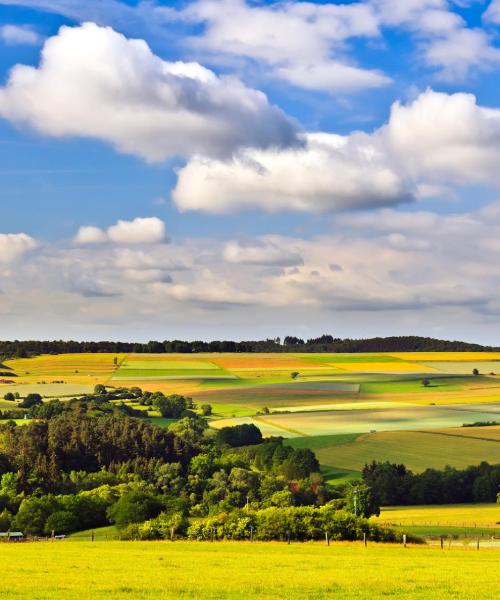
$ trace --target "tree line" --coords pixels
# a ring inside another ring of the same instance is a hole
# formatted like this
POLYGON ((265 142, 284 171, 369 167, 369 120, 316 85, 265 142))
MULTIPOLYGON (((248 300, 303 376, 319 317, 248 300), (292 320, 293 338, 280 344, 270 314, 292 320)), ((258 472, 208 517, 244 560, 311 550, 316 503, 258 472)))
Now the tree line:
MULTIPOLYGON (((253 341, 186 341, 182 340, 150 341, 146 343, 106 341, 68 341, 58 340, 50 341, 28 340, 0 341, 0 357, 8 358, 17 357, 21 358, 44 354, 83 353, 216 353, 220 352, 233 353, 286 352, 345 352, 350 353, 367 352, 470 351, 499 351, 499 347, 486 346, 459 341, 449 341, 427 337, 409 336, 378 337, 366 339, 335 338, 331 335, 324 335, 306 340, 293 336, 253 341)), ((5 365, 0 365, 0 369, 5 368, 1 375, 8 376, 9 372, 5 365)))
POLYGON ((421 473, 415 474, 404 465, 387 462, 373 462, 364 466, 362 474, 363 481, 370 490, 375 502, 381 506, 402 505, 449 504, 483 502, 494 502, 500 498, 500 464, 493 465, 483 462, 477 466, 470 466, 462 470, 447 466, 444 470, 427 469, 421 473))

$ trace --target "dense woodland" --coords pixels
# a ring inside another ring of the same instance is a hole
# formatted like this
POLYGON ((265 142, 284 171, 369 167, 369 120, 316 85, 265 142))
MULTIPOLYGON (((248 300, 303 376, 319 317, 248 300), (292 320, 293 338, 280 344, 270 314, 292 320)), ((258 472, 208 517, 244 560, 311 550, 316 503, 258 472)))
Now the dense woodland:
POLYGON ((444 351, 498 351, 500 348, 458 341, 448 341, 425 337, 409 336, 362 339, 339 339, 327 334, 319 337, 305 340, 292 336, 286 336, 283 340, 279 338, 256 341, 186 341, 178 340, 158 342, 154 341, 142 343, 103 341, 97 342, 57 341, 0 341, 0 356, 9 357, 25 357, 43 354, 81 353, 105 352, 110 353, 150 353, 243 352, 253 353, 266 352, 340 352, 356 353, 361 352, 444 351))
POLYGON ((414 505, 468 503, 479 502, 495 502, 500 495, 500 464, 492 466, 485 462, 477 466, 471 466, 462 470, 446 466, 445 470, 428 469, 419 474, 414 474, 402 464, 380 463, 374 462, 365 466, 363 473, 363 481, 370 489, 375 503, 383 506, 392 505, 414 505))

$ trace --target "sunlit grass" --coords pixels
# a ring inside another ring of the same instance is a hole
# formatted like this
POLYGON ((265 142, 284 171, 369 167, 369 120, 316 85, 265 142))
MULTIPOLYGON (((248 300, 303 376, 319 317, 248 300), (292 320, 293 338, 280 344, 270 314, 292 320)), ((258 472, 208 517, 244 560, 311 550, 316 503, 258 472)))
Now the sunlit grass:
POLYGON ((67 600, 151 599, 182 598, 215 600, 264 599, 317 600, 336 598, 384 598, 393 596, 413 600, 441 599, 445 598, 491 600, 498 592, 497 572, 500 553, 494 550, 477 551, 461 549, 441 550, 428 547, 407 547, 369 544, 367 548, 358 543, 350 544, 279 543, 113 542, 73 542, 69 541, 0 545, 0 582, 2 598, 48 600, 63 598, 67 600))

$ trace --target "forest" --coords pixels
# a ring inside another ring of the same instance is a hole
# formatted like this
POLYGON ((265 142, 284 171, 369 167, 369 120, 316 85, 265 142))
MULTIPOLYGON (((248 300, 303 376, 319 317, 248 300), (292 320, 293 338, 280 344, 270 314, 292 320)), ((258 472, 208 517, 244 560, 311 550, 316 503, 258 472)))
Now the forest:
POLYGON ((0 357, 9 358, 14 357, 21 358, 43 354, 84 353, 215 353, 221 352, 230 353, 247 353, 290 352, 319 353, 406 352, 463 352, 498 351, 500 348, 459 341, 450 341, 418 336, 408 336, 378 337, 366 339, 340 339, 327 334, 306 340, 293 336, 255 341, 184 341, 180 340, 150 341, 146 343, 107 341, 48 341, 28 340, 0 341, 0 357))

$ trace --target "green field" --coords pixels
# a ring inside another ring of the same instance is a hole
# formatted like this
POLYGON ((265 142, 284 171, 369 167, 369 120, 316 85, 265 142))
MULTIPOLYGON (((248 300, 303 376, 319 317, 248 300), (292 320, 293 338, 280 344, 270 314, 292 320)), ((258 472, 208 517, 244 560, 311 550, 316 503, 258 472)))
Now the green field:
POLYGON ((317 543, 255 543, 141 542, 73 543, 66 541, 0 545, 0 589, 2 598, 44 600, 61 598, 65 600, 152 599, 174 599, 185 598, 211 600, 264 599, 317 600, 355 598, 377 599, 398 596, 411 600, 445 599, 471 600, 492 600, 498 592, 496 573, 500 557, 499 550, 440 549, 428 547, 407 547, 369 544, 367 548, 358 543, 336 543, 329 546, 317 543))
POLYGON ((500 463, 500 436, 491 436, 487 433, 489 428, 462 428, 422 431, 394 431, 360 435, 354 440, 340 445, 330 445, 318 448, 315 452, 320 463, 327 466, 332 465, 349 470, 361 471, 364 465, 373 460, 381 462, 392 461, 397 457, 397 461, 404 464, 413 471, 417 473, 429 468, 443 469, 447 465, 459 468, 477 464, 484 460, 492 464, 500 463), (462 435, 462 431, 467 431, 467 435, 462 435), (472 437, 473 431, 477 437, 472 437))

